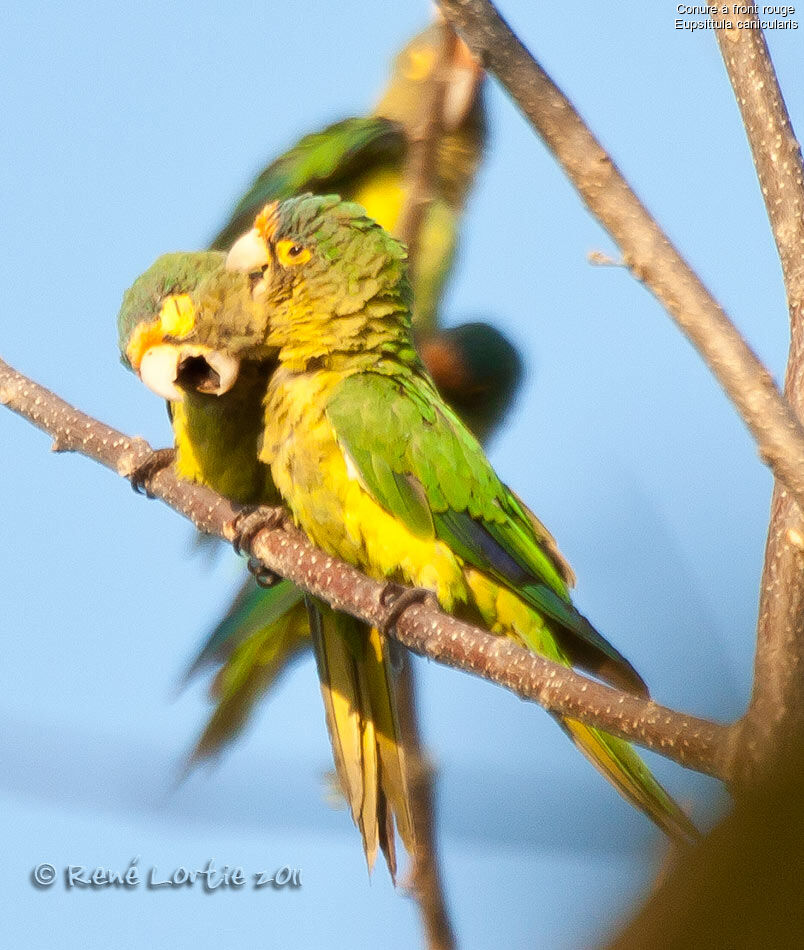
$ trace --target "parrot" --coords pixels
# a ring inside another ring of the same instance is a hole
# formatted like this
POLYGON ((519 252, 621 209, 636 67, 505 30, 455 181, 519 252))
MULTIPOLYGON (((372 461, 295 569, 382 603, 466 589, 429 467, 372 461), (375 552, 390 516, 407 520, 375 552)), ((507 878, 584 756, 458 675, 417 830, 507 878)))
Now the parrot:
POLYGON ((280 200, 308 191, 321 194, 334 193, 363 205, 368 215, 396 236, 407 194, 406 166, 410 145, 420 134, 423 89, 435 73, 443 43, 448 42, 448 64, 443 77, 445 87, 432 199, 426 211, 417 251, 417 266, 413 279, 416 307, 414 314, 417 344, 444 396, 483 439, 496 429, 520 382, 523 369, 515 348, 494 325, 476 320, 446 331, 438 328, 439 304, 454 257, 461 214, 486 146, 487 126, 483 92, 485 73, 467 46, 439 20, 414 36, 394 58, 390 80, 370 116, 346 118, 318 132, 308 134, 262 170, 235 205, 226 222, 209 244, 211 249, 228 251, 234 240, 251 227, 254 217, 268 200, 280 200))
MULTIPOLYGON (((551 535, 520 498, 499 480, 478 441, 443 400, 414 347, 412 332, 412 295, 405 248, 354 203, 310 194, 267 204, 228 252, 224 267, 201 282, 183 319, 139 330, 127 344, 128 361, 146 385, 162 397, 228 399, 262 372, 268 373, 256 454, 296 525, 322 550, 351 564, 377 580, 410 586, 435 597, 443 610, 487 629, 555 662, 579 668, 619 688, 647 697, 647 686, 631 664, 575 607, 569 594, 574 578, 551 535)), ((659 783, 629 743, 575 719, 558 716, 558 723, 579 749, 630 803, 642 811, 675 841, 690 842, 698 836, 692 821, 659 783)), ((325 613, 317 602, 311 610, 321 678, 330 685, 330 721, 348 686, 392 684, 394 673, 388 633, 355 623, 335 624, 323 633, 325 613), (358 674, 345 686, 342 662, 348 655, 358 674)), ((386 708, 393 691, 384 687, 376 704, 372 685, 361 694, 371 709, 386 708)), ((377 750, 390 734, 374 727, 377 750)), ((339 775, 348 770, 342 746, 339 775)), ((352 750, 358 750, 360 736, 352 736, 352 750)), ((400 800, 388 797, 391 811, 400 800)))
MULTIPOLYGON (((292 658, 312 644, 320 672, 321 688, 338 780, 361 836, 370 871, 381 849, 394 882, 397 868, 395 828, 408 854, 415 854, 416 838, 409 786, 407 744, 396 708, 394 675, 404 661, 403 649, 353 618, 305 598, 301 590, 285 579, 255 596, 249 591, 240 596, 228 625, 223 623, 194 666, 224 660, 213 687, 217 705, 193 751, 192 762, 216 753, 240 732, 255 704, 292 658)), ((180 374, 171 384, 159 388, 158 395, 167 400, 175 441, 172 459, 177 474, 186 480, 202 483, 243 505, 280 503, 270 469, 258 456, 264 429, 262 411, 273 360, 254 360, 243 374, 232 357, 202 345, 182 348, 180 374)), ((165 254, 126 291, 117 320, 122 361, 146 381, 165 376, 165 366, 177 352, 171 340, 181 338, 192 327, 198 307, 213 311, 229 306, 229 325, 251 326, 253 305, 247 278, 225 271, 226 254, 211 251, 165 254)))
MULTIPOLYGON (((368 214, 394 234, 407 196, 406 164, 410 142, 418 135, 424 87, 434 74, 445 42, 448 55, 433 199, 428 206, 417 248, 418 267, 413 277, 416 305, 417 345, 442 394, 481 439, 489 439, 511 404, 522 377, 522 363, 516 349, 500 331, 486 322, 474 321, 443 330, 437 327, 438 307, 444 283, 452 263, 462 208, 484 151, 487 129, 483 96, 484 72, 463 42, 447 32, 443 21, 434 23, 413 37, 395 57, 389 82, 371 115, 346 119, 305 137, 266 167, 244 193, 211 243, 211 248, 226 252, 268 200, 284 199, 300 192, 337 192, 364 205, 368 214)), ((294 632, 304 628, 305 609, 300 593, 293 604, 284 589, 263 589, 248 578, 221 620, 214 627, 185 676, 186 681, 207 668, 218 666, 213 685, 216 707, 192 754, 195 761, 211 756, 236 739, 261 696, 303 648, 294 632), (296 619, 292 624, 276 605, 283 606, 296 619)), ((188 433, 177 431, 177 441, 188 433)))
POLYGON ((250 228, 255 217, 266 202, 304 193, 335 193, 361 204, 370 216, 394 234, 407 196, 406 161, 410 144, 421 132, 423 92, 438 66, 443 42, 451 37, 443 80, 445 86, 433 184, 433 196, 425 212, 414 284, 416 299, 415 325, 419 331, 435 331, 439 299, 454 255, 461 212, 485 148, 486 122, 483 92, 484 71, 462 40, 449 33, 445 24, 437 21, 415 36, 395 57, 389 83, 370 116, 344 119, 303 138, 261 172, 234 207, 226 224, 212 240, 210 248, 227 251, 235 239, 250 228))

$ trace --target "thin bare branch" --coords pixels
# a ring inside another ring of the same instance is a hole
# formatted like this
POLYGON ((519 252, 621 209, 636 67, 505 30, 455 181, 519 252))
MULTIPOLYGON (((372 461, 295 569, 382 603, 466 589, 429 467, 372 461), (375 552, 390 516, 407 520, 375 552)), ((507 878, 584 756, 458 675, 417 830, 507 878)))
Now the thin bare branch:
POLYGON ((550 148, 586 204, 621 248, 627 268, 653 293, 700 352, 741 415, 757 443, 760 455, 804 510, 804 428, 766 370, 731 321, 648 212, 565 95, 536 62, 489 0, 438 0, 441 9, 483 65, 497 76, 550 148))
POLYGON ((423 85, 416 131, 410 137, 405 170, 407 193, 400 215, 397 231, 400 238, 408 247, 411 269, 415 269, 422 227, 427 209, 433 199, 434 181, 447 85, 447 66, 453 58, 457 37, 448 23, 442 23, 440 49, 429 81, 423 85))
MULTIPOLYGON (((785 381, 785 396, 800 418, 804 418, 804 164, 756 13, 740 18, 758 24, 753 28, 715 31, 741 113, 782 266, 790 317, 791 343, 785 381)), ((743 740, 734 750, 740 761, 734 765, 751 780, 788 746, 792 747, 804 738, 804 523, 801 510, 783 484, 777 482, 774 492, 761 587, 754 683, 751 703, 743 724, 743 740)))
MULTIPOLYGON (((388 633, 414 652, 497 683, 525 699, 535 701, 554 714, 574 718, 641 745, 697 771, 725 779, 733 728, 687 715, 605 685, 534 654, 507 639, 462 622, 426 603, 412 603, 401 612, 388 633)), ((394 616, 394 600, 388 598, 389 585, 376 581, 314 547, 300 531, 286 524, 277 528, 264 528, 252 538, 251 553, 267 567, 335 607, 380 628, 388 628, 394 616)), ((128 478, 149 457, 151 449, 144 440, 127 436, 87 416, 0 360, 0 401, 50 435, 57 450, 79 452, 128 478)), ((149 491, 193 522, 199 529, 231 541, 236 537, 234 522, 241 508, 205 487, 179 480, 171 469, 161 469, 148 482, 149 491)))
POLYGON ((443 884, 436 831, 436 771, 425 752, 418 724, 417 677, 410 658, 401 666, 397 692, 397 701, 402 730, 408 745, 407 761, 409 772, 408 779, 413 806, 412 810, 416 836, 416 848, 410 875, 410 889, 418 903, 424 928, 427 950, 454 950, 457 945, 443 884))
MULTIPOLYGON (((402 664, 397 700, 402 729, 408 744, 409 783, 417 845, 410 876, 410 890, 419 904, 428 950, 454 950, 456 943, 440 872, 435 816, 435 773, 425 753, 419 728, 416 698, 416 677, 411 663, 402 664)), ((447 23, 442 21, 440 42, 436 62, 428 80, 423 85, 416 126, 408 145, 405 171, 407 194, 401 210, 397 229, 399 237, 407 246, 411 276, 416 274, 422 230, 428 209, 434 197, 439 144, 443 130, 442 118, 447 87, 447 68, 453 57, 457 37, 447 23)))

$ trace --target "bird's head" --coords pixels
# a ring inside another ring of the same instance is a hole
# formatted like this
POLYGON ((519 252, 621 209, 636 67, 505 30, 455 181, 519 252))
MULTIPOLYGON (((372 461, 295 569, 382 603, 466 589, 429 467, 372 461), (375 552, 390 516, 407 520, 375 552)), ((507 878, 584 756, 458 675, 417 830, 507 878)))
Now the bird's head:
POLYGON ((250 346, 258 332, 251 324, 255 317, 247 278, 225 271, 225 254, 214 252, 183 252, 163 255, 139 278, 125 294, 118 318, 119 343, 123 362, 131 368, 152 391, 170 401, 181 401, 189 390, 214 397, 228 392, 237 380, 242 346, 250 346), (218 321, 212 315, 226 313, 226 319, 218 321))
POLYGON ((263 337, 258 343, 276 349, 282 362, 305 365, 330 354, 371 349, 381 338, 410 339, 410 299, 405 248, 370 218, 359 205, 342 201, 336 196, 304 196, 267 204, 255 220, 254 227, 235 242, 226 259, 226 272, 247 278, 254 307, 262 314, 263 337))
POLYGON ((126 293, 118 319, 122 357, 150 389, 169 401, 180 401, 189 391, 209 396, 222 396, 235 386, 243 361, 263 364, 278 360, 297 370, 339 354, 370 353, 414 357, 410 335, 410 295, 404 247, 368 217, 360 206, 336 198, 307 195, 265 205, 251 229, 236 241, 227 256, 216 252, 167 254, 158 260, 126 293))
POLYGON ((485 71, 463 41, 450 33, 443 21, 438 21, 415 36, 399 53, 395 58, 389 83, 375 109, 375 114, 399 122, 410 132, 415 133, 421 110, 424 85, 435 77, 445 84, 441 120, 443 130, 448 133, 458 131, 477 108, 481 108, 481 95, 485 71), (435 76, 445 47, 447 55, 440 76, 435 76))

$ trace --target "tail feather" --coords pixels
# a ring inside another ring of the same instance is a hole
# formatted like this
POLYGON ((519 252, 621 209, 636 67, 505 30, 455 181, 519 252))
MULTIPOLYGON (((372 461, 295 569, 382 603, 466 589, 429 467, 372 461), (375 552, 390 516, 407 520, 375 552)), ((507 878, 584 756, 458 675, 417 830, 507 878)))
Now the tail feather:
POLYGON ((395 664, 391 654, 399 647, 373 627, 368 633, 368 646, 366 658, 366 676, 370 692, 372 714, 377 725, 376 736, 381 772, 382 786, 391 805, 389 817, 393 816, 399 834, 409 853, 413 853, 415 835, 409 784, 410 771, 396 704, 395 664))
POLYGON ((229 653, 220 657, 223 663, 214 680, 212 690, 215 706, 190 756, 190 764, 215 757, 228 745, 235 741, 246 727, 254 709, 293 660, 309 647, 308 617, 303 602, 294 605, 281 616, 253 632, 235 644, 231 642, 229 653))
POLYGON ((203 646, 184 675, 183 682, 187 682, 208 666, 227 661, 237 647, 252 635, 264 633, 276 622, 280 620, 290 611, 298 607, 304 615, 303 592, 290 581, 284 580, 269 588, 260 588, 250 576, 243 585, 225 615, 206 638, 203 646))
POLYGON ((392 877, 396 879, 395 826, 409 854, 415 846, 405 751, 396 710, 395 687, 385 641, 381 634, 347 615, 334 612, 323 604, 308 600, 312 638, 337 774, 353 818, 361 833, 368 867, 373 869, 378 849, 383 852, 392 877))
POLYGON ((642 811, 662 829, 671 839, 681 844, 692 844, 700 838, 700 833, 686 814, 656 780, 641 758, 629 743, 600 730, 569 718, 557 719, 579 749, 612 784, 627 801, 642 811))

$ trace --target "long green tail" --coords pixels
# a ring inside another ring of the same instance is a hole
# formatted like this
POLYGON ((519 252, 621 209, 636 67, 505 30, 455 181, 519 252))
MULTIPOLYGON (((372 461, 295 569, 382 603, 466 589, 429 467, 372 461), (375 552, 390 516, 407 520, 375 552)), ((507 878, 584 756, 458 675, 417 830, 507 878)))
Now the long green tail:
POLYGON ((207 667, 218 666, 211 690, 215 706, 190 756, 190 764, 217 756, 223 748, 235 741, 244 730, 255 708, 283 672, 310 644, 308 619, 302 592, 286 580, 269 589, 259 588, 250 577, 226 614, 207 638, 184 678, 185 682, 207 667))
POLYGON ((579 749, 614 786, 627 801, 645 813, 672 839, 678 843, 691 844, 700 838, 700 833, 686 814, 656 780, 641 758, 629 743, 600 730, 573 719, 556 718, 579 749))
POLYGON ((255 707, 291 660, 312 644, 319 671, 321 690, 339 783, 356 825, 360 830, 369 869, 373 868, 378 850, 382 850, 393 878, 396 874, 395 836, 397 831, 408 853, 414 854, 415 838, 406 753, 397 713, 395 676, 391 653, 396 647, 377 631, 346 615, 334 612, 325 604, 308 598, 287 580, 267 590, 248 581, 223 619, 210 634, 188 672, 187 679, 209 665, 220 664, 212 689, 216 705, 192 753, 191 762, 213 757, 240 735, 255 707))

